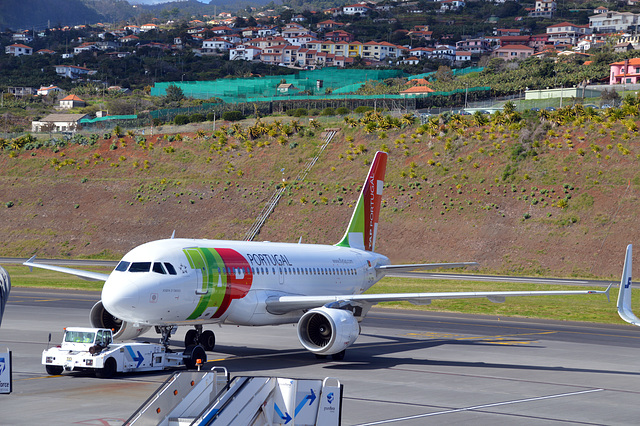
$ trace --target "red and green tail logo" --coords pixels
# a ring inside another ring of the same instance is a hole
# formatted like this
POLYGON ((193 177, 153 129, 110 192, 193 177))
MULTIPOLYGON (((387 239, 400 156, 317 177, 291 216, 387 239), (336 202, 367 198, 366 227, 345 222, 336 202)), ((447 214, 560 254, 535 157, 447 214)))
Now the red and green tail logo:
POLYGON ((386 152, 379 151, 376 154, 372 165, 359 197, 347 230, 341 241, 336 246, 355 248, 361 250, 374 251, 380 209, 386 169, 387 156, 386 152))

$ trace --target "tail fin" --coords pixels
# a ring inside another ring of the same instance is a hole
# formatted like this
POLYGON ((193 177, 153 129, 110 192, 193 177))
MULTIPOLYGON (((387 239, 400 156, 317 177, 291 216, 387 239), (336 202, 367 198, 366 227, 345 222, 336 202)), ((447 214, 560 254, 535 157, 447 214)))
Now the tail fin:
POLYGON ((618 313, 623 320, 629 323, 640 326, 640 319, 632 312, 631 303, 632 268, 632 246, 630 243, 627 247, 626 255, 619 291, 617 303, 618 313))
POLYGON ((374 251, 380 209, 386 169, 387 156, 386 152, 378 151, 376 154, 361 192, 348 227, 342 239, 336 246, 355 248, 361 250, 374 251))

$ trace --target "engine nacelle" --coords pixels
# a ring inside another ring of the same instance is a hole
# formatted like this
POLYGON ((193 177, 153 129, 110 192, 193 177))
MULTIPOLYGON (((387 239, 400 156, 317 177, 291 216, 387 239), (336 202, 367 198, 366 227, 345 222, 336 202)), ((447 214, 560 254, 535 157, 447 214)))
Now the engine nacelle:
POLYGON ((134 327, 130 324, 110 314, 103 306, 102 302, 98 301, 92 308, 90 312, 90 322, 92 327, 99 328, 105 328, 113 330, 113 336, 114 340, 128 340, 139 336, 151 328, 150 326, 142 326, 134 327))
POLYGON ((300 319, 297 326, 297 333, 300 341, 304 348, 317 355, 330 355, 338 353, 344 350, 356 341, 360 331, 358 322, 351 311, 339 309, 320 307, 311 310, 304 314, 300 319))

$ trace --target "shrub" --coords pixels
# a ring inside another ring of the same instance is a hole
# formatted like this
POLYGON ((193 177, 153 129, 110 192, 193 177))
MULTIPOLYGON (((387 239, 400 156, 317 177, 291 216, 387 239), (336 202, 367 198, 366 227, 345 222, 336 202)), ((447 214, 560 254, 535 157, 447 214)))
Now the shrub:
POLYGON ((187 115, 181 114, 179 114, 174 117, 174 124, 179 125, 184 125, 189 123, 189 118, 187 115))
POLYGON ((206 115, 206 120, 209 121, 214 121, 216 117, 216 114, 213 112, 211 112, 206 115))
POLYGON ((324 116, 332 116, 336 115, 336 113, 335 109, 331 107, 328 107, 323 110, 322 109, 321 115, 324 116))
POLYGON ((225 111, 222 115, 222 119, 226 121, 238 121, 244 119, 244 118, 243 114, 239 111, 225 111))
POLYGON ((340 107, 336 109, 335 112, 338 115, 345 115, 349 114, 349 109, 345 107, 340 107))
POLYGON ((373 108, 369 106, 359 106, 353 111, 357 114, 363 114, 369 111, 373 111, 373 108))
POLYGON ((205 117, 203 114, 199 113, 193 113, 189 118, 189 122, 196 123, 205 121, 205 117))
POLYGON ((298 117, 307 116, 308 114, 308 113, 307 109, 303 108, 299 108, 295 110, 294 110, 292 114, 294 117, 298 117))

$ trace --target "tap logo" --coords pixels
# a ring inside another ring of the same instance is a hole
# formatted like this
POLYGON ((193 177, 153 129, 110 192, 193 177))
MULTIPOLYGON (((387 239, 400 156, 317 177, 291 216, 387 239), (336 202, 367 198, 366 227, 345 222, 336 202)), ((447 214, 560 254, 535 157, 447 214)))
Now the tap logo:
POLYGON ((329 392, 331 393, 327 394, 327 400, 329 404, 332 404, 334 400, 334 396, 333 392, 329 392))
POLYGON ((6 368, 6 364, 5 359, 6 358, 2 357, 0 359, 0 374, 1 376, 4 372, 6 368))

